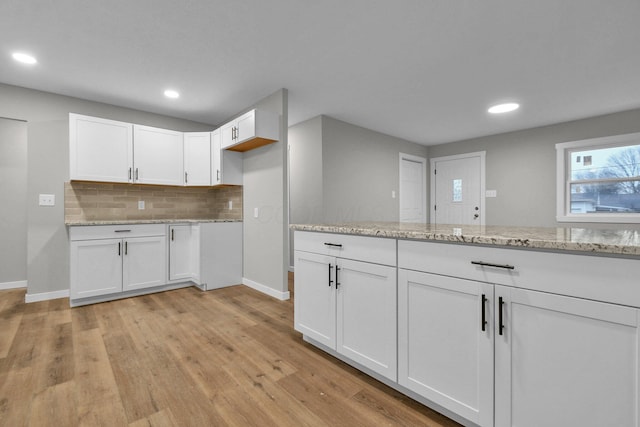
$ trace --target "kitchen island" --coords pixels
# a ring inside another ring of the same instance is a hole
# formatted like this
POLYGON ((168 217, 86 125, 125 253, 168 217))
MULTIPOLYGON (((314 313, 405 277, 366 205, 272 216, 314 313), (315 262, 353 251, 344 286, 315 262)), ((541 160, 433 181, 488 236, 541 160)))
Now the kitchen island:
POLYGON ((638 425, 639 377, 640 233, 636 230, 604 230, 584 228, 538 228, 376 223, 292 225, 295 235, 295 328, 303 334, 304 339, 419 401, 467 425, 496 426, 527 425, 638 425))

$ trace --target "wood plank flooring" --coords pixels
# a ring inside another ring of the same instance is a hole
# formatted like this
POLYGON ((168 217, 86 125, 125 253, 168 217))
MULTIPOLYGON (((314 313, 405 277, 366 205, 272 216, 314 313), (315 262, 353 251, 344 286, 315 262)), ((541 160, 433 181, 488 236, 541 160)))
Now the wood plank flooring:
POLYGON ((195 287, 71 309, 66 298, 24 305, 25 290, 0 291, 0 426, 398 426, 453 426, 458 424, 404 396, 306 343, 293 328, 293 305, 291 301, 280 302, 242 285, 202 293, 195 287))

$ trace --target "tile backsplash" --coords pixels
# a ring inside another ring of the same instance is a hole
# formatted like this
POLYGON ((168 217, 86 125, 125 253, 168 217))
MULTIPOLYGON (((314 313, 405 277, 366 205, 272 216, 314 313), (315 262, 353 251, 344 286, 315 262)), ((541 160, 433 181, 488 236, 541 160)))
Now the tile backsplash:
POLYGON ((65 182, 65 221, 116 220, 175 219, 242 219, 242 186, 210 187, 178 187, 126 184, 83 182, 65 182), (138 201, 144 201, 145 210, 138 210, 138 201), (228 209, 231 201, 232 208, 228 209))

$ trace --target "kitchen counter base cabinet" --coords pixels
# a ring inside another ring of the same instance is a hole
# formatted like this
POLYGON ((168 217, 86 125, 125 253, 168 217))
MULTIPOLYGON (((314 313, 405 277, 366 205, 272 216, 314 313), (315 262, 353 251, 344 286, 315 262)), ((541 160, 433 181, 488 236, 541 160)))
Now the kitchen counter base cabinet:
POLYGON ((169 249, 168 247, 169 259, 169 281, 192 280, 199 283, 199 256, 200 236, 199 225, 189 224, 181 224, 179 225, 170 225, 168 229, 169 249))
POLYGON ((211 290, 234 285, 242 284, 243 254, 243 224, 239 222, 225 222, 221 223, 200 223, 200 284, 202 290, 211 290))
POLYGON ((503 321, 504 327, 502 335, 496 334, 495 359, 495 409, 495 426, 639 426, 638 401, 640 403, 638 346, 639 342, 638 309, 629 307, 496 285, 496 311, 500 310, 499 303, 502 298, 503 321))
MULTIPOLYGON (((330 235, 320 236, 327 240, 318 244, 318 235, 296 232, 295 248, 316 248, 316 252, 295 251, 296 285, 294 320, 296 330, 381 375, 395 381, 397 376, 396 270, 395 266, 375 264, 367 261, 367 251, 360 253, 360 260, 348 259, 323 253, 328 249, 336 254, 349 253, 351 247, 365 246, 383 247, 382 251, 389 255, 395 253, 395 240, 330 235)), ((395 264, 395 256, 387 258, 395 264)))
POLYGON ((493 286, 484 283, 400 269, 398 273, 398 382, 405 387, 481 426, 493 426, 493 324, 489 302, 493 300, 493 286))
POLYGON ((70 232, 71 245, 70 262, 70 301, 75 301, 93 297, 97 297, 163 285, 166 281, 166 234, 164 225, 128 225, 124 226, 99 226, 73 227, 70 232))

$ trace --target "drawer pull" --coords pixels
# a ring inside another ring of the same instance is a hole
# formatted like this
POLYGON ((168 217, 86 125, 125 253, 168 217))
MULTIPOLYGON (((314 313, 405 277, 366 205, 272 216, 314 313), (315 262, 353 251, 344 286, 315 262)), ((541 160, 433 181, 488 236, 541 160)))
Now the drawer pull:
POLYGON ((471 261, 471 264, 490 267, 501 268, 505 269, 514 270, 515 268, 514 266, 505 264, 498 264, 490 263, 479 261, 471 261))
POLYGON ((342 245, 343 244, 338 244, 330 243, 325 242, 324 245, 334 247, 340 247, 341 249, 342 245))
POLYGON ((131 232, 131 230, 129 229, 125 229, 121 230, 115 230, 116 233, 131 232))

